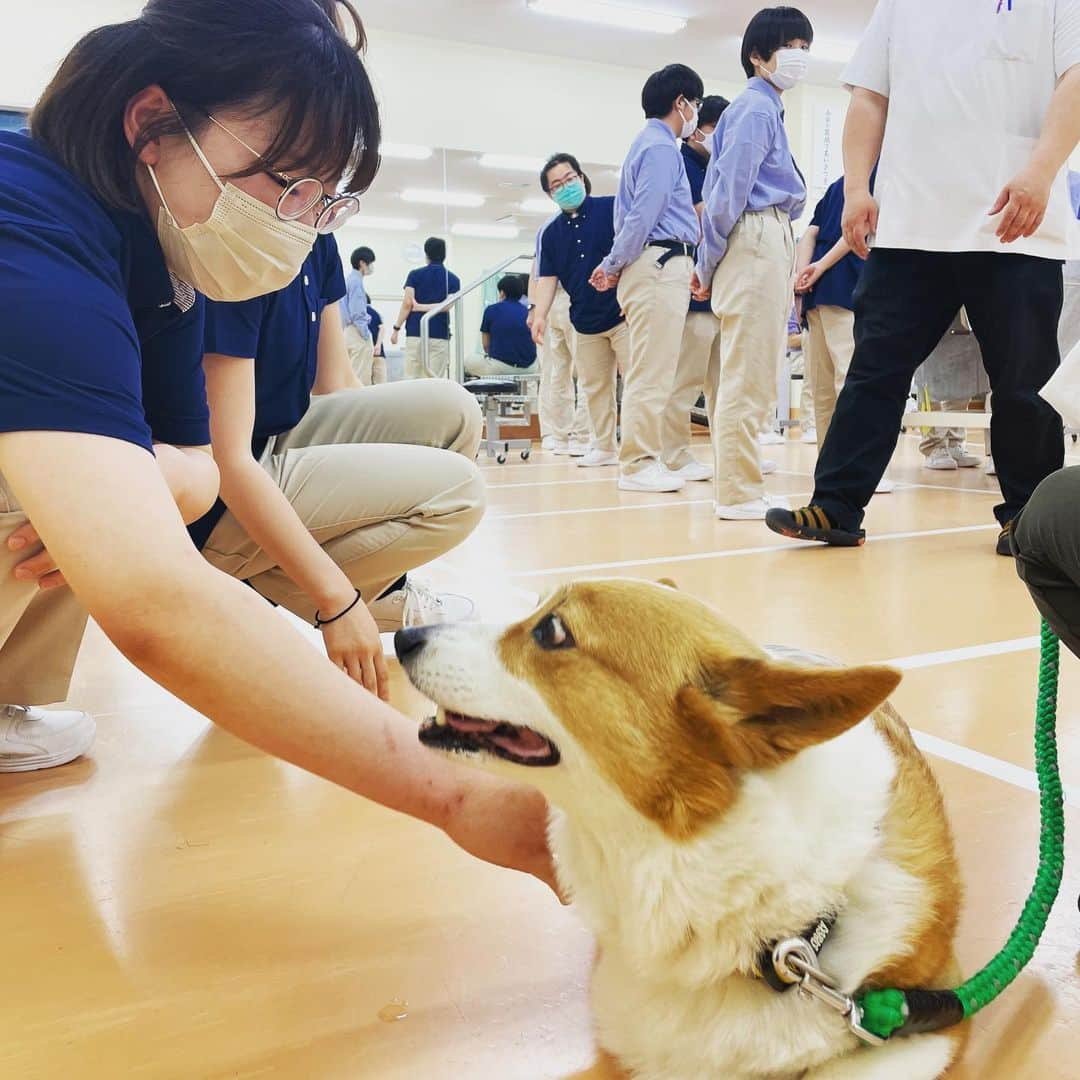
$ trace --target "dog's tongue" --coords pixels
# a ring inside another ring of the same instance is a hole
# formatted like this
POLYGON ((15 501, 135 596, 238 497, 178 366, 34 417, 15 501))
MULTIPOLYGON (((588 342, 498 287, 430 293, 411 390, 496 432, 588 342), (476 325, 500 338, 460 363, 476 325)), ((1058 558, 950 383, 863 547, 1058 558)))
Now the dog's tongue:
POLYGON ((523 758, 536 758, 547 757, 551 752, 551 747, 547 740, 532 730, 518 727, 511 735, 498 734, 491 736, 490 741, 505 750, 523 758))
POLYGON ((458 731, 477 734, 488 734, 494 731, 500 724, 495 721, 488 721, 470 718, 453 713, 446 713, 446 721, 449 726, 458 731))

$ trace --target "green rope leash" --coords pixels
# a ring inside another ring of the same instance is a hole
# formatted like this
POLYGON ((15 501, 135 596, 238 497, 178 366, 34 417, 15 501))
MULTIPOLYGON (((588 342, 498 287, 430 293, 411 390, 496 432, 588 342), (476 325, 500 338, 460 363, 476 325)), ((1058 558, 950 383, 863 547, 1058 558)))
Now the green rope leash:
POLYGON ((1064 859, 1064 797, 1059 769, 1056 736, 1056 720, 1060 643, 1048 624, 1042 623, 1041 654, 1035 737, 1037 775, 1039 780, 1041 821, 1039 864, 1035 884, 1017 924, 1004 948, 984 969, 954 991, 903 991, 888 989, 867 992, 858 1002, 863 1012, 862 1027, 880 1038, 887 1039, 892 1035, 937 1030, 969 1018, 993 1002, 1012 983, 1031 960, 1045 927, 1062 882, 1064 859))

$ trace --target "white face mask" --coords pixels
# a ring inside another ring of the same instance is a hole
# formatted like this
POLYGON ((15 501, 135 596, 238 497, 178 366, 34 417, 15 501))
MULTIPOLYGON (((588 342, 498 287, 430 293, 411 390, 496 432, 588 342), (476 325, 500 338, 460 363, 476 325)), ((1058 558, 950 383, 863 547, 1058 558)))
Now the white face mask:
POLYGON ((318 235, 314 228, 301 223, 280 220, 274 210, 230 183, 223 183, 190 133, 186 132, 192 148, 221 191, 208 221, 180 228, 169 209, 153 168, 147 168, 161 201, 156 230, 168 267, 174 274, 213 301, 243 301, 275 292, 287 286, 298 274, 318 235))
MULTIPOLYGON (((683 120, 683 128, 681 134, 681 138, 685 140, 689 139, 697 130, 698 126, 699 112, 696 107, 691 106, 692 114, 689 120, 683 120)), ((680 110, 680 117, 682 116, 680 110)))
POLYGON ((763 65, 761 69, 762 76, 772 83, 779 90, 784 91, 792 89, 806 77, 808 70, 808 54, 806 50, 800 49, 780 49, 775 54, 777 62, 776 70, 770 73, 763 65))

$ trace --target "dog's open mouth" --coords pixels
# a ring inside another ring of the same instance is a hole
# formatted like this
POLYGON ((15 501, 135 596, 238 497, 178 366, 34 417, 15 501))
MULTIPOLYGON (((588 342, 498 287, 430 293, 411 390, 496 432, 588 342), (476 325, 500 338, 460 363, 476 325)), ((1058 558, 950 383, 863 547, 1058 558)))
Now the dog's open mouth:
POLYGON ((424 745, 439 750, 464 753, 484 752, 522 766, 533 767, 552 767, 560 762, 560 752, 555 744, 532 729, 504 722, 479 719, 441 710, 438 716, 426 722, 420 729, 419 738, 424 745))

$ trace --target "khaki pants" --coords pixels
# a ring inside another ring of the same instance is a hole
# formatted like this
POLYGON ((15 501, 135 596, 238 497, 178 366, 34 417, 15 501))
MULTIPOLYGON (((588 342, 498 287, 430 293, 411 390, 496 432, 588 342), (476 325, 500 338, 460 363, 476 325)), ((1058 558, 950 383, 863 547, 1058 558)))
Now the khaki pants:
POLYGON ((854 312, 841 307, 827 305, 811 309, 807 314, 807 331, 804 337, 805 374, 804 393, 811 388, 815 424, 820 446, 824 442, 836 405, 837 400, 845 382, 854 351, 854 312))
POLYGON ((351 325, 344 328, 344 336, 353 371, 364 386, 380 384, 387 382, 387 376, 385 359, 375 357, 373 340, 362 336, 355 326, 351 325))
POLYGON ((712 429, 716 476, 716 502, 721 505, 735 505, 764 497, 758 432, 762 417, 774 399, 777 383, 777 359, 784 351, 792 299, 794 260, 794 243, 789 216, 773 208, 765 211, 743 214, 730 235, 726 255, 717 268, 712 283, 712 306, 721 326, 721 364, 712 429))
POLYGON ((481 378, 515 378, 536 375, 538 371, 536 363, 524 368, 514 366, 488 356, 477 356, 467 360, 465 366, 467 374, 481 378))
MULTIPOLYGON (((272 440, 261 461, 324 551, 340 566, 368 603, 403 574, 433 560, 460 544, 478 524, 484 511, 484 486, 474 462, 483 421, 475 399, 455 383, 443 382, 397 383, 314 398, 307 414, 296 427, 272 440)), ((210 536, 203 553, 213 566, 250 584, 264 596, 310 622, 316 613, 312 602, 247 534, 235 516, 227 512, 210 536)))
POLYGON ((578 374, 579 389, 584 391, 592 435, 592 448, 607 453, 615 453, 617 446, 617 375, 627 370, 630 353, 630 338, 628 326, 624 322, 601 334, 577 334, 575 354, 578 374))
POLYGON ((585 393, 576 391, 575 382, 576 333, 569 319, 569 296, 560 288, 549 314, 541 361, 541 376, 539 396, 540 433, 563 443, 570 441, 588 443, 590 436, 590 425, 585 393))
POLYGON ((406 342, 405 379, 448 378, 450 360, 449 341, 445 339, 429 339, 429 357, 430 373, 425 368, 422 362, 420 348, 421 342, 419 337, 409 337, 406 342))
POLYGON ((688 309, 690 282, 693 270, 693 260, 684 256, 674 257, 658 270, 657 262, 665 253, 663 249, 650 247, 623 271, 618 286, 618 301, 625 314, 630 335, 630 360, 624 375, 622 407, 620 465, 624 474, 632 474, 661 461, 664 416, 670 402, 688 309))
POLYGON ((0 475, 0 705, 47 705, 67 699, 71 676, 87 622, 87 614, 68 587, 41 592, 35 582, 16 581, 12 576, 15 565, 43 550, 40 543, 15 553, 6 547, 7 537, 28 520, 0 475))
POLYGON ((670 402, 664 416, 663 435, 663 462, 670 470, 677 470, 696 461, 690 453, 691 435, 690 412, 697 402, 704 386, 706 392, 708 415, 713 416, 714 394, 719 375, 720 353, 720 323, 711 312, 692 311, 687 314, 679 360, 670 402))

